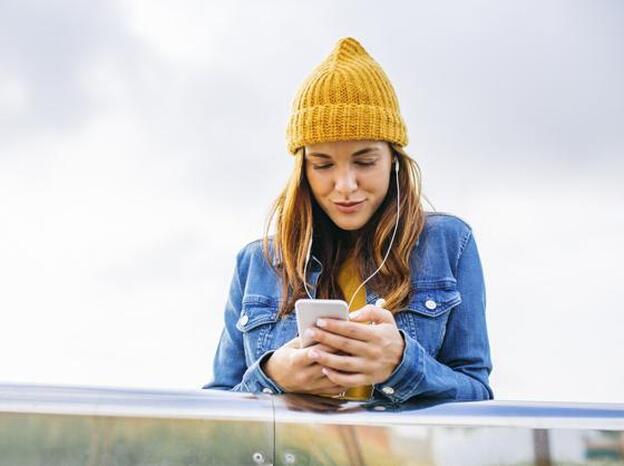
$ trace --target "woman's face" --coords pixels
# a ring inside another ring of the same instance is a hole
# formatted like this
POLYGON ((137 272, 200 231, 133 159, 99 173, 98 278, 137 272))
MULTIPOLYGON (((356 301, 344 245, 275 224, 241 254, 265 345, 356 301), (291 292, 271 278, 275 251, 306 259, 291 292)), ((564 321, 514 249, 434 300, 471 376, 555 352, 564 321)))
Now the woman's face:
POLYGON ((340 229, 347 230, 358 230, 366 224, 383 201, 389 186, 392 157, 390 145, 386 141, 366 140, 352 140, 305 145, 305 168, 308 181, 315 199, 323 210, 340 229))

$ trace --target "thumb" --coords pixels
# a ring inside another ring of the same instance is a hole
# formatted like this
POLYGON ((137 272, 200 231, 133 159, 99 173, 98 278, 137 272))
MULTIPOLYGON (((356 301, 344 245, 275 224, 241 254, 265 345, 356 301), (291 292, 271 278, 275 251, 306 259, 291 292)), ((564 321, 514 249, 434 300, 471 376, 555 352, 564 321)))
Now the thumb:
POLYGON ((300 338, 298 335, 283 345, 285 346, 295 348, 299 348, 301 347, 300 338))

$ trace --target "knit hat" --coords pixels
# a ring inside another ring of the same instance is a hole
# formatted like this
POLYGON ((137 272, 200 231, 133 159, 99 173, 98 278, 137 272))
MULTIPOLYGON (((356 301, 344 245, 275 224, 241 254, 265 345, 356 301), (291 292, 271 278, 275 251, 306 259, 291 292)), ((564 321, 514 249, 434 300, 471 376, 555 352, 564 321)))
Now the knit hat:
POLYGON ((400 114, 399 104, 393 86, 380 66, 354 38, 348 37, 339 40, 331 53, 305 80, 299 89, 292 103, 292 111, 288 124, 286 134, 288 150, 292 155, 303 145, 342 140, 361 140, 365 139, 384 140, 403 146, 407 145, 408 141, 406 125, 400 114))

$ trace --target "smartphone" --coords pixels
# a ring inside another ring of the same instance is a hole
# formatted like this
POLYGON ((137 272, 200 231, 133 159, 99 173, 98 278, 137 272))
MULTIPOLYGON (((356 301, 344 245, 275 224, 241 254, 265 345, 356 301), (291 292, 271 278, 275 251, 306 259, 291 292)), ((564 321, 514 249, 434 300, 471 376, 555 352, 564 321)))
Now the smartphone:
POLYGON ((317 318, 333 318, 345 320, 349 319, 348 305, 344 300, 324 299, 300 299, 295 302, 295 306, 297 322, 297 326, 302 348, 316 343, 316 339, 306 338, 305 333, 308 328, 315 326, 317 318))

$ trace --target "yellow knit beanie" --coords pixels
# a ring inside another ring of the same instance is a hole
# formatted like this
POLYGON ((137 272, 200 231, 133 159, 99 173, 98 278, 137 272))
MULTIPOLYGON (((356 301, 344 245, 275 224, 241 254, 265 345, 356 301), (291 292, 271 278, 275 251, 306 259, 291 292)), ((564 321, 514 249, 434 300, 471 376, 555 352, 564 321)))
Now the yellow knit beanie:
POLYGON ((339 40, 330 55, 319 65, 315 67, 312 73, 303 83, 297 92, 292 104, 292 111, 288 124, 286 134, 288 150, 292 155, 303 145, 342 140, 361 140, 365 139, 384 140, 403 146, 407 145, 408 141, 406 125, 400 114, 399 104, 393 86, 380 66, 354 38, 347 37, 339 40))

